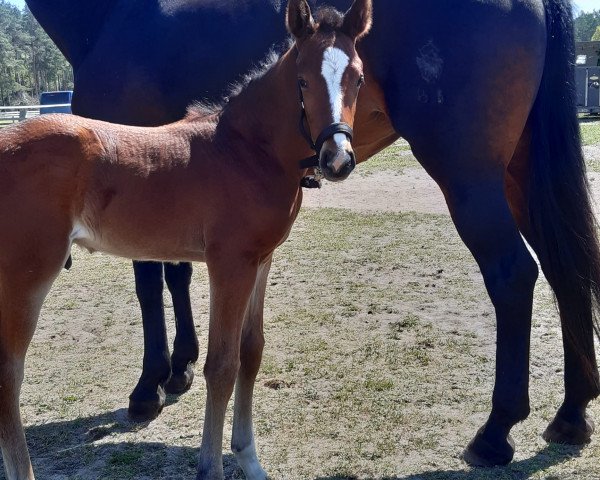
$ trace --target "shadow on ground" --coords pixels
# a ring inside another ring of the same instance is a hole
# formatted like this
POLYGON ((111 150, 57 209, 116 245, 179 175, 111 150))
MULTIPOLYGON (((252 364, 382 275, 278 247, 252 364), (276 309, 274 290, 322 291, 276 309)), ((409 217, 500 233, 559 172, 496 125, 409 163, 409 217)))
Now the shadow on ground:
MULTIPOLYGON (((135 423, 128 420, 126 408, 99 415, 26 427, 26 433, 35 471, 39 479, 81 479, 90 480, 168 478, 172 480, 195 478, 198 446, 171 446, 156 442, 137 441, 133 442, 111 441, 111 436, 127 433, 142 432, 149 423, 135 423)), ((549 445, 530 458, 514 462, 507 466, 487 469, 455 470, 438 470, 404 476, 373 478, 369 480, 481 480, 486 479, 525 480, 539 472, 577 456, 581 449, 577 447, 554 445, 549 445)), ((232 455, 224 455, 225 479, 244 479, 232 455)), ((354 480, 360 477, 349 473, 320 477, 314 480, 354 480)), ((6 479, 0 471, 0 480, 6 479)))
MULTIPOLYGON (((199 445, 191 446, 175 446, 157 442, 149 442, 142 439, 131 442, 122 441, 118 438, 119 434, 140 432, 140 438, 149 423, 135 423, 128 420, 126 408, 98 415, 25 427, 26 435, 36 477, 47 480, 126 480, 165 478, 175 480, 195 478, 199 445)), ((229 479, 244 479, 243 475, 233 455, 224 455, 225 476, 229 479)), ((4 470, 0 467, 0 480, 5 480, 4 470)))
MULTIPOLYGON (((561 445, 549 445, 531 458, 513 462, 509 465, 504 467, 484 468, 475 468, 468 470, 436 470, 423 473, 404 476, 384 477, 365 479, 366 480, 481 480, 485 479, 496 480, 527 480, 537 473, 564 462, 579 455, 582 447, 561 445)), ((357 480, 359 476, 347 475, 320 477, 314 480, 357 480)))

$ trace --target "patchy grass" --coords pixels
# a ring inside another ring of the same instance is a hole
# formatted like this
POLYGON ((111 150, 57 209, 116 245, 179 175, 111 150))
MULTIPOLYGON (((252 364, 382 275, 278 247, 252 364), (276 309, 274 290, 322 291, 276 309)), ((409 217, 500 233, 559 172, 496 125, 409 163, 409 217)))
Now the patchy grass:
POLYGON ((404 140, 400 140, 395 143, 369 160, 358 165, 356 172, 363 175, 369 175, 381 171, 393 171, 400 174, 407 168, 414 167, 419 167, 418 162, 412 154, 409 144, 404 140))
MULTIPOLYGON (((273 479, 523 480, 528 479, 600 479, 600 448, 596 441, 580 452, 571 448, 545 445, 539 436, 561 402, 561 376, 560 329, 547 286, 542 281, 536 295, 532 358, 532 415, 513 430, 518 449, 514 464, 503 468, 470 470, 460 459, 460 453, 487 415, 492 391, 494 342, 493 312, 475 264, 446 216, 410 214, 361 215, 343 209, 303 210, 289 240, 277 251, 267 292, 265 330, 267 344, 256 387, 255 422, 259 455, 273 479)), ((137 381, 142 357, 142 331, 129 261, 74 251, 74 269, 62 274, 50 294, 28 356, 21 406, 38 479, 193 479, 204 408, 204 384, 199 374, 191 391, 178 398, 172 396, 160 418, 148 424, 131 424, 126 417, 127 396, 137 381)), ((206 268, 195 267, 192 298, 203 349, 206 342, 208 299, 206 268)), ((226 457, 226 478, 243 479, 231 456, 226 457)), ((232 419, 228 414, 224 447, 227 452, 232 419)), ((599 407, 594 403, 590 415, 600 419, 599 407)), ((167 298, 167 316, 172 319, 172 309, 167 298)))
POLYGON ((582 141, 583 145, 595 145, 600 144, 600 119, 595 117, 591 118, 580 119, 580 126, 582 137, 582 141))
MULTIPOLYGON (((402 174, 406 168, 420 168, 420 165, 412 153, 409 144, 404 140, 401 139, 366 162, 359 164, 356 171, 362 175, 370 175, 377 172, 386 171, 391 171, 397 174, 402 174)), ((582 138, 582 144, 585 146, 600 146, 600 119, 596 117, 583 117, 579 119, 582 138)), ((600 173, 600 156, 597 155, 592 158, 587 158, 588 170, 600 173)))

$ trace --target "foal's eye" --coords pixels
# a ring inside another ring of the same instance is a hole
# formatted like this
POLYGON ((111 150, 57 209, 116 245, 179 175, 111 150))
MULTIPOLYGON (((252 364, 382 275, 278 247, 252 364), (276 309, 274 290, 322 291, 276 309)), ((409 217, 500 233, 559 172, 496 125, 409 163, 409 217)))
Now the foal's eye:
POLYGON ((299 86, 304 89, 308 88, 308 84, 306 80, 302 78, 299 78, 298 81, 299 86))
POLYGON ((358 80, 357 85, 359 87, 360 87, 365 84, 365 79, 364 74, 361 74, 358 80))

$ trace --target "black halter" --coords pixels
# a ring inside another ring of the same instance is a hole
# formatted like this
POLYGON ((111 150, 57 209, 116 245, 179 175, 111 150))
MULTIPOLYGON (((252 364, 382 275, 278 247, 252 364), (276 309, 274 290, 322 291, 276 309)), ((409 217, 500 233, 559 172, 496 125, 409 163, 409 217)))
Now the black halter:
POLYGON ((301 113, 299 125, 301 133, 311 148, 316 154, 310 157, 305 158, 299 162, 300 169, 305 169, 312 168, 316 171, 314 176, 306 176, 301 181, 301 187, 308 188, 320 188, 323 176, 319 168, 319 156, 324 143, 330 138, 339 133, 345 134, 351 142, 353 138, 353 130, 347 123, 341 122, 331 124, 324 129, 317 138, 315 142, 313 142, 305 108, 302 88, 298 82, 299 97, 301 106, 301 113))

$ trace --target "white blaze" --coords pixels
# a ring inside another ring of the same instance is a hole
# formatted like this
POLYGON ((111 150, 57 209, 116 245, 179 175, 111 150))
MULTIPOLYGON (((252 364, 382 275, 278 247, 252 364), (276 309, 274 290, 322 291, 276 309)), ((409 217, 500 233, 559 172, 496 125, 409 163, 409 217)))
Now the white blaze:
POLYGON ((324 53, 321 73, 326 82, 329 95, 332 114, 334 122, 341 122, 343 95, 341 84, 342 78, 350 60, 347 54, 338 48, 334 47, 328 47, 324 53))

